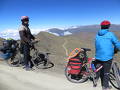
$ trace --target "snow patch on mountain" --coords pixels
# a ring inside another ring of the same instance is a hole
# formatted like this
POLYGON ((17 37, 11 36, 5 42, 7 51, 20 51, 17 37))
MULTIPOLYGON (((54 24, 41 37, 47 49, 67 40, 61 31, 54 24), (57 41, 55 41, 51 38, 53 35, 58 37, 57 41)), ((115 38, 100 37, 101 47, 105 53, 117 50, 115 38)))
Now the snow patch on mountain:
POLYGON ((71 35, 72 33, 68 31, 64 32, 64 35, 71 35))
POLYGON ((53 34, 57 36, 61 36, 57 33, 50 32, 48 31, 44 31, 52 34, 53 34))

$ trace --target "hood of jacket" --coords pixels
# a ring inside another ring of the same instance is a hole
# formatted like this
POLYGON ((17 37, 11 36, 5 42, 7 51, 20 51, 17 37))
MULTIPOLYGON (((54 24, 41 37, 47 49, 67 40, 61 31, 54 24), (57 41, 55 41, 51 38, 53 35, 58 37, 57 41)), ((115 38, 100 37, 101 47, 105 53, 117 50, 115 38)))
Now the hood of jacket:
POLYGON ((98 35, 101 36, 102 36, 109 32, 109 30, 107 29, 102 29, 98 31, 98 35))

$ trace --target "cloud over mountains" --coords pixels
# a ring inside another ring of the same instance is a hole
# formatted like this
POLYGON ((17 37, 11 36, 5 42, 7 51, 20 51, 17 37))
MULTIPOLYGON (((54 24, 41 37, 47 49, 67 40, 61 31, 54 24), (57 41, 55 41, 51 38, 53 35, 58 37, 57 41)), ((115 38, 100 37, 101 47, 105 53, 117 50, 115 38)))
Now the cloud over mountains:
MULTIPOLYGON (((66 28, 58 28, 44 29, 31 29, 32 34, 37 35, 39 32, 44 31, 51 33, 57 36, 63 36, 67 35, 74 34, 82 32, 98 32, 96 31, 100 30, 100 26, 98 25, 88 25, 86 26, 78 26, 66 28)), ((1 32, 0 33, 0 37, 5 38, 5 39, 8 38, 19 39, 20 38, 19 35, 19 31, 14 29, 8 29, 6 30, 5 30, 1 32)), ((111 26, 110 30, 115 31, 119 31, 120 29, 120 25, 116 25, 115 24, 111 25, 111 26)))

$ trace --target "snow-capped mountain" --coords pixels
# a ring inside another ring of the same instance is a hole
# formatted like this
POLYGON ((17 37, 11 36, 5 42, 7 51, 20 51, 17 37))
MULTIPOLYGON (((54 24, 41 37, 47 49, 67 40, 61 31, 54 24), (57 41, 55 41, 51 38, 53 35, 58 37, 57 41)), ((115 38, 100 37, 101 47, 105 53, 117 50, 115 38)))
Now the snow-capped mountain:
POLYGON ((64 33, 64 37, 66 35, 71 35, 72 33, 68 31, 65 31, 64 33))
POLYGON ((63 36, 73 34, 67 30, 63 29, 53 28, 52 29, 48 29, 47 32, 51 33, 58 36, 63 36))
MULTIPOLYGON (((65 29, 60 29, 56 28, 48 29, 47 32, 54 34, 58 36, 63 36, 72 34, 76 34, 82 32, 98 32, 96 31, 100 30, 100 25, 89 25, 85 26, 77 26, 73 27, 73 26, 69 28, 65 29)), ((120 25, 117 25, 113 24, 112 26, 111 24, 110 30, 112 31, 116 31, 120 30, 120 25)))
MULTIPOLYGON (((57 36, 62 36, 74 34, 81 32, 97 32, 100 28, 100 26, 98 25, 90 25, 86 26, 78 26, 72 27, 74 26, 67 28, 58 29, 60 28, 43 29, 31 29, 32 34, 37 35, 39 32, 44 31, 51 33, 57 36)), ((5 38, 11 38, 16 39, 16 40, 20 38, 19 35, 19 31, 14 29, 8 29, 6 30, 5 30, 1 32, 0 33, 0 37, 7 39, 5 38)), ((120 25, 116 25, 115 24, 111 25, 111 26, 110 30, 115 31, 116 31, 120 30, 120 25)))

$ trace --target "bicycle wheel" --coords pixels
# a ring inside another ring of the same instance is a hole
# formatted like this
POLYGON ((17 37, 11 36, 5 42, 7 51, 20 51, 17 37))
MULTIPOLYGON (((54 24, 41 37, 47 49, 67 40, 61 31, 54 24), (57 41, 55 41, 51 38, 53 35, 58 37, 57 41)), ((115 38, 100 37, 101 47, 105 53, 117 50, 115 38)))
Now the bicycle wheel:
POLYGON ((49 61, 48 55, 46 53, 38 52, 39 51, 35 52, 35 53, 32 58, 31 60, 35 67, 39 69, 45 69, 53 67, 55 65, 53 63, 49 61))
POLYGON ((13 55, 10 59, 6 61, 9 66, 14 67, 18 67, 20 65, 21 57, 20 52, 18 51, 14 54, 16 55, 13 55))
POLYGON ((109 79, 111 84, 114 88, 119 89, 115 76, 113 73, 110 73, 109 75, 109 79))
POLYGON ((119 68, 116 62, 114 62, 112 66, 112 70, 113 74, 110 74, 112 78, 113 77, 115 78, 110 79, 111 84, 117 89, 120 89, 120 73, 119 68), (114 83, 113 84, 113 82, 114 82, 114 83), (116 82, 116 83, 115 84, 115 82, 116 82))
POLYGON ((86 75, 87 71, 86 70, 86 66, 85 66, 81 69, 81 73, 77 75, 73 75, 68 73, 69 68, 67 66, 65 69, 65 75, 68 80, 73 83, 82 83, 87 81, 89 77, 86 75))

